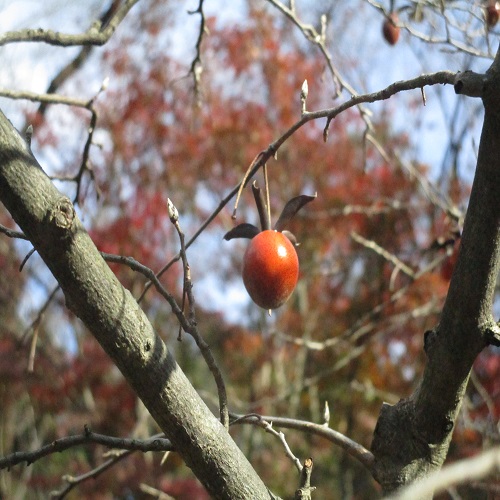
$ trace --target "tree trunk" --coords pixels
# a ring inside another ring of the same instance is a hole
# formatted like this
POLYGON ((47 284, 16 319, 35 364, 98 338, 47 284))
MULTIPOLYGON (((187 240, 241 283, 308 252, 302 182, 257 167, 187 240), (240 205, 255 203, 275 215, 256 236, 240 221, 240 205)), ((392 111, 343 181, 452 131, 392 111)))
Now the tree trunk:
POLYGON ((103 259, 79 220, 69 199, 59 193, 38 164, 25 142, 0 110, 0 198, 16 222, 25 233, 56 279, 64 292, 67 307, 82 320, 121 371, 177 451, 213 497, 223 499, 270 499, 270 493, 225 429, 204 404, 131 294, 124 289, 103 259))
POLYGON ((441 467, 446 457, 455 421, 459 411, 474 360, 484 347, 490 344, 498 344, 499 330, 492 316, 492 306, 500 259, 500 51, 491 67, 484 76, 468 72, 459 76, 455 85, 455 92, 482 98, 485 112, 476 170, 457 261, 439 324, 434 330, 426 333, 424 340, 427 362, 421 383, 412 396, 393 406, 383 405, 375 431, 372 446, 375 459, 374 476, 381 484, 385 493, 391 492, 424 476, 441 467))

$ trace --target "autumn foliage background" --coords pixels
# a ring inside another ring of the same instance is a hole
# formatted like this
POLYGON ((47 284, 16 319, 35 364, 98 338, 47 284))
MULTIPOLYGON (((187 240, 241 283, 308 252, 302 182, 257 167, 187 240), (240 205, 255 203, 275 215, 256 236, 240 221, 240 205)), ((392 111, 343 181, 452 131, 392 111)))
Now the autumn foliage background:
MULTIPOLYGON (((419 92, 411 92, 371 106, 371 130, 357 107, 343 113, 331 123, 326 143, 322 138, 324 121, 310 122, 291 137, 268 165, 274 221, 286 200, 301 193, 319 195, 294 219, 292 230, 299 240, 300 281, 291 300, 271 317, 248 301, 239 274, 246 242, 223 242, 222 235, 234 226, 231 201, 188 249, 200 328, 224 373, 231 411, 293 417, 322 423, 326 401, 330 412, 330 426, 369 448, 381 401, 395 402, 411 393, 423 368, 423 333, 435 326, 449 284, 472 173, 478 113, 475 103, 461 101, 442 89, 429 89, 425 108, 419 92), (439 128, 439 140, 429 140, 439 128)), ((188 239, 241 179, 254 157, 300 118, 300 89, 305 79, 309 84, 308 110, 331 107, 343 99, 321 52, 266 2, 240 2, 241 18, 231 19, 222 6, 208 9, 200 56, 203 69, 198 87, 189 71, 195 55, 199 15, 186 15, 186 6, 153 0, 137 5, 106 46, 94 49, 87 60, 57 92, 91 99, 106 75, 110 86, 95 99, 98 119, 88 166, 79 186, 78 211, 100 251, 131 256, 157 272, 179 252, 179 241, 166 211, 169 197, 179 210, 181 226, 188 239)), ((66 310, 60 292, 45 302, 56 286, 36 254, 18 271, 30 245, 1 235, 0 240, 0 385, 2 408, 0 423, 2 454, 36 448, 59 437, 82 432, 85 424, 98 433, 144 438, 158 432, 150 417, 97 343, 66 310)), ((335 66, 360 92, 377 90, 394 81, 436 69, 459 69, 473 57, 458 51, 450 53, 403 32, 399 44, 390 48, 381 37, 382 14, 366 2, 310 2, 299 11, 307 22, 315 22, 326 8, 335 66)), ((146 484, 180 499, 207 498, 203 489, 175 454, 167 456, 135 452, 95 479, 81 482, 73 498, 148 498, 141 485, 146 484)), ((5 100, 19 127, 34 124, 33 150, 49 175, 61 178, 74 175, 79 168, 89 120, 87 110, 50 105, 41 114, 36 103, 5 100)), ((498 438, 499 359, 492 347, 479 356, 448 459, 470 455, 498 438)), ((377 498, 378 490, 368 471, 330 443, 293 431, 285 431, 288 442, 298 458, 314 457, 317 498, 377 498)), ((93 445, 73 449, 0 473, 2 498, 44 498, 48 492, 61 487, 63 474, 77 476, 104 463, 106 449, 93 445)), ((178 324, 163 299, 150 289, 140 303, 204 399, 217 412, 216 387, 197 349, 189 337, 177 342, 178 324)), ((298 476, 278 442, 258 428, 242 425, 230 431, 269 488, 279 495, 291 495, 298 476)), ((139 298, 147 280, 123 265, 111 264, 120 281, 139 298)), ((181 299, 183 270, 177 262, 160 278, 165 287, 181 299)), ((250 191, 245 189, 235 221, 258 222, 250 191)), ((60 180, 56 184, 73 197, 76 183, 60 180)), ((12 227, 9 216, 2 210, 0 223, 12 227)), ((34 82, 24 81, 24 87, 43 92, 34 82)), ((470 487, 461 491, 465 498, 478 492, 470 487)), ((405 10, 403 20, 416 23, 405 10)))

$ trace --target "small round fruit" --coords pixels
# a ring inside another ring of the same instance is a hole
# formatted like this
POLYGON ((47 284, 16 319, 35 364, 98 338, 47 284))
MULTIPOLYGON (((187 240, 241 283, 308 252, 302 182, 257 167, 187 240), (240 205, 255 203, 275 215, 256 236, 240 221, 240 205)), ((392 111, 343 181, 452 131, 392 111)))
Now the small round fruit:
POLYGON ((494 27, 497 23, 499 19, 500 15, 500 11, 498 5, 498 3, 494 3, 489 5, 488 5, 486 9, 486 22, 488 27, 490 28, 494 27))
POLYGON ((242 276, 245 287, 254 302, 264 309, 276 309, 286 302, 292 293, 298 281, 299 263, 296 251, 292 243, 283 233, 273 230, 265 230, 253 237, 244 255, 242 276))
POLYGON ((390 45, 394 45, 398 42, 400 34, 400 28, 396 24, 398 21, 398 16, 394 13, 386 17, 382 26, 382 30, 384 38, 390 45))

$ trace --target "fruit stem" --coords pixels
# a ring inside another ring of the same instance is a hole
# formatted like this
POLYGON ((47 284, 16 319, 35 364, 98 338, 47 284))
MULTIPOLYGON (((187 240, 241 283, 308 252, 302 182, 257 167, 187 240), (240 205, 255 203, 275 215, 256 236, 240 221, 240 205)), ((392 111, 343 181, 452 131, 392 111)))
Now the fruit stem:
POLYGON ((271 226, 271 222, 270 203, 270 194, 268 178, 267 169, 267 164, 263 164, 263 170, 265 186, 266 200, 267 216, 267 220, 268 228, 272 227, 271 226))
POLYGON ((259 215, 260 222, 262 231, 270 229, 270 225, 269 220, 267 216, 267 212, 266 203, 261 189, 257 185, 255 180, 252 185, 252 189, 256 204, 259 215))
POLYGON ((236 213, 238 205, 243 189, 246 185, 249 176, 256 164, 261 157, 263 153, 261 151, 254 159, 246 171, 244 175, 243 179, 240 184, 237 194, 235 203, 232 216, 233 219, 236 219, 236 213))

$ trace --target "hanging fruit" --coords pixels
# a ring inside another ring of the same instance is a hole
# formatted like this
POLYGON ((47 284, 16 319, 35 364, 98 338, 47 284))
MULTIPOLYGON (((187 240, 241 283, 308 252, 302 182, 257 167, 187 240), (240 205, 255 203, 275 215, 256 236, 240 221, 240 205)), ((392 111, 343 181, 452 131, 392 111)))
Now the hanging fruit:
POLYGON ((398 42, 400 34, 400 29, 397 25, 398 21, 399 21, 398 17, 396 13, 392 13, 386 17, 383 23, 382 28, 383 37, 390 45, 394 46, 398 42))
POLYGON ((499 19, 500 15, 500 8, 499 3, 494 1, 490 1, 487 6, 485 16, 487 25, 489 29, 493 28, 497 23, 499 19))
POLYGON ((269 209, 260 189, 254 181, 252 188, 258 209, 261 226, 261 230, 252 224, 244 223, 240 224, 224 235, 224 240, 230 240, 236 238, 247 238, 251 240, 246 250, 243 260, 242 276, 245 287, 253 301, 262 308, 269 310, 276 309, 285 303, 293 292, 298 281, 299 267, 298 257, 295 248, 297 244, 295 237, 290 232, 285 230, 285 226, 296 213, 306 204, 315 199, 315 196, 300 195, 290 200, 285 206, 273 229, 270 228, 269 209))

